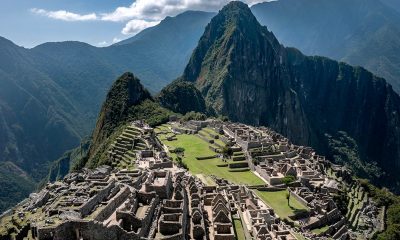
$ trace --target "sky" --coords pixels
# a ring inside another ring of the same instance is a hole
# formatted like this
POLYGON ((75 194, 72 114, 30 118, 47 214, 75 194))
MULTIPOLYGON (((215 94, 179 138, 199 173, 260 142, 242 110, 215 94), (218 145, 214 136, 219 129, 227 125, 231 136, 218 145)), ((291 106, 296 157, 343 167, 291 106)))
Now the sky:
MULTIPOLYGON (((145 28, 153 26, 157 24, 167 16, 174 16, 188 10, 217 11, 231 0, 1 0, 0 17, 0 36, 4 37, 12 41, 16 44, 27 48, 31 48, 46 42, 67 41, 71 40, 85 42, 95 46, 107 46, 122 40, 133 36, 145 28)), ((242 0, 247 4, 252 5, 266 0, 242 0)))

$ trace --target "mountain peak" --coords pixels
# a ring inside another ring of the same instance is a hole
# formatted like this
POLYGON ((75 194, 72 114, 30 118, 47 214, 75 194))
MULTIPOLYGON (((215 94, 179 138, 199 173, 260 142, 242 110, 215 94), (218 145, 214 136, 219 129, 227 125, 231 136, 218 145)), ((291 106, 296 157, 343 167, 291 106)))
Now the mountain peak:
MULTIPOLYGON (((104 139, 110 135, 115 128, 117 126, 127 118, 131 107, 139 104, 147 99, 152 100, 150 93, 144 88, 139 79, 135 77, 132 73, 126 72, 115 81, 107 95, 106 99, 103 105, 96 124, 96 127, 93 134, 93 146, 98 146, 104 139)), ((90 154, 92 153, 93 147, 90 154)))
POLYGON ((232 1, 221 9, 218 14, 215 20, 219 20, 217 21, 211 22, 211 24, 222 23, 224 22, 228 24, 233 24, 244 29, 250 27, 251 25, 260 26, 260 25, 257 20, 252 13, 250 9, 245 3, 238 1, 232 1))
POLYGON ((231 2, 224 6, 220 11, 221 12, 236 12, 234 11, 241 12, 246 12, 251 13, 251 11, 247 4, 244 3, 240 1, 231 1, 231 2))
MULTIPOLYGON (((229 69, 237 65, 242 65, 242 59, 253 59, 255 55, 258 58, 256 62, 267 62, 274 64, 279 61, 279 57, 282 47, 272 33, 265 27, 261 26, 247 5, 241 2, 235 1, 226 5, 211 21, 208 25, 184 72, 182 79, 186 81, 195 82, 202 93, 208 92, 209 97, 222 95, 212 91, 217 89, 232 77, 229 73, 229 69), (263 52, 266 55, 259 55, 263 52)), ((215 101, 217 111, 223 105, 215 101)), ((252 68, 259 66, 255 62, 252 68)), ((250 63, 245 64, 250 67, 250 63)), ((256 69, 248 69, 252 71, 256 69)))

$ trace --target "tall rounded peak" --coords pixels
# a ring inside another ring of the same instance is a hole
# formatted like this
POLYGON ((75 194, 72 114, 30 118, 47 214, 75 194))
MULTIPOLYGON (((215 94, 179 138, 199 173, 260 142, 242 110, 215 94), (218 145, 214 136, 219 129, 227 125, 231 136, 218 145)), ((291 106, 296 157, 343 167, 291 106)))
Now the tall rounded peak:
POLYGON ((250 9, 247 4, 246 4, 241 1, 232 1, 230 2, 223 7, 221 11, 227 10, 237 9, 248 11, 246 10, 250 11, 250 9))
POLYGON ((250 9, 245 3, 238 1, 233 1, 224 6, 212 20, 209 25, 209 27, 215 29, 219 29, 219 31, 225 31, 230 32, 235 29, 240 32, 254 31, 254 30, 258 31, 261 26, 253 14, 250 9))
POLYGON ((134 76, 134 74, 130 72, 126 72, 120 77, 116 80, 112 86, 110 92, 109 90, 108 97, 112 98, 116 97, 120 98, 124 96, 125 97, 125 101, 127 101, 128 105, 132 105, 136 104, 144 99, 152 98, 149 92, 145 89, 138 78, 134 76))
POLYGON ((249 20, 251 19, 256 20, 251 11, 249 7, 244 3, 240 1, 232 1, 223 7, 219 12, 219 14, 224 15, 227 17, 233 18, 237 18, 241 16, 245 16, 249 20))

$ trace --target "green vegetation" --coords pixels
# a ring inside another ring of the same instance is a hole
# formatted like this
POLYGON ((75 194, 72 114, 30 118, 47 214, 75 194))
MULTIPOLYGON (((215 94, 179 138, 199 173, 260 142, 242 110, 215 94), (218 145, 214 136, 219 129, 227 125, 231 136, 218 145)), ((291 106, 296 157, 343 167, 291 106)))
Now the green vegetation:
POLYGON ((344 131, 340 131, 334 136, 327 134, 325 135, 328 142, 329 154, 336 163, 346 166, 354 171, 356 175, 365 178, 371 179, 375 179, 379 178, 382 174, 382 170, 378 168, 375 164, 366 163, 361 160, 358 148, 356 141, 352 138, 344 131))
POLYGON ((66 152, 62 157, 58 159, 53 163, 51 164, 49 172, 48 177, 43 180, 42 183, 46 183, 48 181, 52 182, 61 179, 72 170, 80 169, 81 168, 80 163, 81 159, 85 157, 87 154, 90 144, 90 139, 83 139, 79 147, 76 148, 66 152))
POLYGON ((288 219, 288 217, 293 215, 300 211, 308 210, 306 209, 308 208, 294 198, 292 197, 290 198, 289 205, 287 203, 287 195, 288 191, 287 190, 271 192, 265 191, 261 191, 257 190, 256 192, 259 197, 267 204, 274 209, 277 214, 283 219, 288 219))
POLYGON ((297 240, 307 240, 302 234, 298 233, 293 233, 297 240))
POLYGON ((33 180, 28 176, 19 168, 11 162, 4 162, 0 164, 0 213, 4 211, 13 206, 23 199, 29 196, 29 195, 35 188, 35 184, 33 180))
POLYGON ((382 232, 375 235, 373 239, 384 240, 395 240, 400 239, 400 197, 395 195, 386 189, 381 189, 374 186, 367 181, 369 180, 359 180, 361 185, 368 193, 377 204, 379 206, 385 206, 387 210, 386 213, 386 229, 382 232))
POLYGON ((159 101, 161 105, 175 112, 183 114, 190 112, 192 112, 192 117, 194 112, 206 112, 206 105, 203 97, 200 92, 193 83, 181 81, 182 80, 176 80, 163 89, 160 93, 158 97, 158 101, 159 101))
POLYGON ((282 180, 282 181, 285 185, 289 185, 290 184, 296 180, 296 177, 291 175, 289 175, 285 176, 282 180))
POLYGON ((206 120, 207 118, 207 116, 203 113, 196 112, 192 111, 191 111, 187 113, 181 118, 182 121, 197 120, 206 120))
POLYGON ((234 224, 234 228, 236 236, 236 239, 239 240, 243 240, 247 239, 245 237, 243 226, 242 223, 240 219, 234 219, 233 224, 234 224))
POLYGON ((202 180, 202 182, 208 186, 214 186, 217 184, 214 181, 210 176, 201 174, 196 174, 197 177, 202 180))
POLYGON ((319 234, 323 233, 329 229, 329 226, 328 225, 318 228, 312 230, 311 232, 316 233, 314 234, 319 234))
MULTIPOLYGON (((185 148, 185 153, 183 157, 182 156, 183 161, 186 165, 191 173, 194 174, 214 175, 218 177, 227 179, 229 181, 240 184, 256 185, 265 184, 262 180, 250 171, 240 172, 230 172, 228 167, 218 167, 217 165, 225 163, 221 159, 215 158, 204 160, 197 160, 196 157, 214 156, 215 152, 211 151, 208 146, 209 144, 195 135, 189 135, 183 134, 181 135, 177 135, 177 140, 173 141, 167 141, 161 137, 161 140, 171 149, 175 149, 181 147, 185 148)), ((177 154, 171 153, 174 158, 177 154)))
POLYGON ((107 156, 106 152, 109 146, 121 133, 128 123, 137 120, 143 120, 151 126, 159 125, 168 121, 173 112, 162 107, 156 102, 152 98, 147 90, 140 84, 140 80, 135 77, 132 73, 126 73, 116 80, 108 94, 101 111, 93 135, 93 140, 88 155, 79 162, 79 166, 95 167, 102 164, 107 163, 107 156))

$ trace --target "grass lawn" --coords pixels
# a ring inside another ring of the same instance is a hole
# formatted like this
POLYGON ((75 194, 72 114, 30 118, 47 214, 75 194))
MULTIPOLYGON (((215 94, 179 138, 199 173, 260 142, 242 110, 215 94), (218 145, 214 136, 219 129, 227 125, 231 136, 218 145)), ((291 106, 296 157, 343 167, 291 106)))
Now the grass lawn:
POLYGON ((171 125, 167 124, 163 124, 163 125, 158 126, 153 130, 157 133, 159 133, 163 131, 170 132, 172 131, 169 129, 169 126, 171 125))
POLYGON ((221 135, 219 134, 213 130, 209 128, 204 128, 200 131, 205 134, 208 139, 210 139, 214 140, 214 142, 222 146, 225 146, 225 143, 221 141, 223 140, 217 139, 215 139, 211 137, 208 133, 210 133, 214 135, 221 135))
MULTIPOLYGON (((185 150, 183 160, 188 166, 189 170, 192 174, 214 175, 218 177, 223 178, 235 183, 240 184, 256 185, 265 184, 263 180, 258 177, 250 171, 244 172, 229 172, 229 167, 217 167, 218 164, 223 164, 224 162, 218 158, 211 159, 207 160, 197 160, 196 157, 212 156, 216 153, 208 148, 209 144, 200 138, 194 135, 189 135, 183 134, 181 135, 177 135, 177 141, 170 141, 164 140, 160 135, 160 140, 165 144, 171 149, 179 147, 183 147, 185 150)), ((175 158, 174 154, 171 156, 175 158)))
POLYGON ((266 203, 271 207, 273 208, 277 215, 278 214, 282 219, 286 218, 290 220, 288 216, 294 215, 296 211, 303 210, 307 210, 306 206, 305 206, 294 198, 290 196, 290 205, 289 207, 287 203, 286 194, 289 192, 286 190, 274 192, 259 191, 257 190, 256 192, 259 197, 266 203))
POLYGON ((245 236, 242 223, 240 219, 234 219, 234 226, 236 235, 236 239, 239 240, 244 240, 246 239, 245 236))
POLYGON ((196 175, 202 182, 208 186, 215 186, 216 184, 213 179, 209 176, 201 174, 196 174, 196 175))
POLYGON ((304 236, 299 233, 293 233, 297 240, 307 240, 304 236))
POLYGON ((329 226, 323 226, 323 227, 311 230, 311 232, 316 233, 314 234, 319 234, 324 232, 328 230, 329 228, 329 226))

